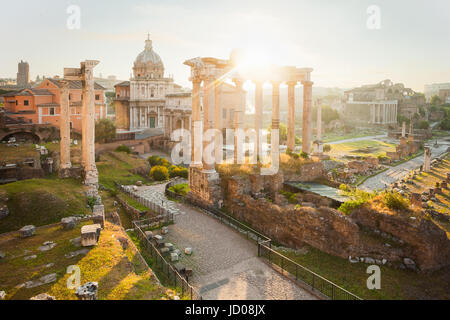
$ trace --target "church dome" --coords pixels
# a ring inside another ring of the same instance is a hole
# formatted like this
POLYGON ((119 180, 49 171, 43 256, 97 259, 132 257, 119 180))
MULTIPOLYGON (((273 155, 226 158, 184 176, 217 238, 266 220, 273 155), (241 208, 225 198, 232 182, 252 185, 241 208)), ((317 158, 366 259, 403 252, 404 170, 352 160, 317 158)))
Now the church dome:
POLYGON ((164 66, 162 61, 160 57, 153 49, 152 45, 152 41, 149 37, 145 42, 145 47, 144 51, 139 54, 135 60, 133 69, 135 78, 163 78, 164 74, 164 66))

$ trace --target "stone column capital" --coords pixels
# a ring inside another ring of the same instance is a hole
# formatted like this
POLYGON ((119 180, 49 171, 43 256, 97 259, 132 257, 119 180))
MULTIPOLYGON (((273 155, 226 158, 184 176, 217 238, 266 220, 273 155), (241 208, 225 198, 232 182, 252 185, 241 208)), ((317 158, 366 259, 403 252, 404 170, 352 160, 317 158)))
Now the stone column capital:
POLYGON ((271 83, 273 87, 279 87, 281 83, 281 81, 276 80, 272 80, 271 83))
POLYGON ((242 87, 244 82, 243 79, 239 78, 234 78, 231 80, 235 83, 236 87, 236 88, 240 88, 242 87))
POLYGON ((202 78, 198 76, 194 77, 190 77, 189 80, 193 83, 195 83, 200 84, 202 82, 202 78))
POLYGON ((286 84, 290 87, 295 87, 297 85, 297 81, 293 80, 291 81, 287 81, 286 84))
POLYGON ((303 86, 311 86, 315 83, 311 81, 306 80, 308 81, 303 81, 301 82, 303 86))

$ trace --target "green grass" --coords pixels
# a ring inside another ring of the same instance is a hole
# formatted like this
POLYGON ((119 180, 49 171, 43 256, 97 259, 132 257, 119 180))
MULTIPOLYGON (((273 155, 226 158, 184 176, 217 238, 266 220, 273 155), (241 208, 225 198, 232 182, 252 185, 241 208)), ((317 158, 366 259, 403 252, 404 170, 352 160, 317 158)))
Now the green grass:
POLYGON ((410 271, 400 270, 385 266, 380 266, 381 272, 381 290, 369 290, 366 285, 367 279, 370 275, 366 273, 367 268, 369 265, 361 263, 352 264, 346 259, 330 255, 323 252, 310 246, 305 245, 306 253, 286 252, 279 250, 279 252, 303 266, 320 275, 358 296, 364 299, 450 299, 450 293, 446 288, 446 283, 448 283, 448 270, 443 270, 429 274, 420 274, 410 271))
POLYGON ((86 199, 81 182, 79 180, 69 179, 60 180, 55 176, 45 179, 36 179, 20 181, 0 186, 0 191, 6 192, 9 199, 7 203, 10 213, 8 216, 0 220, 0 233, 17 230, 26 225, 32 224, 36 226, 40 226, 58 222, 64 217, 82 214, 89 214, 90 210, 86 206, 86 199))
POLYGON ((331 145, 331 150, 328 155, 336 157, 348 155, 351 156, 356 156, 367 157, 369 156, 376 157, 380 155, 385 156, 387 152, 395 151, 395 145, 387 143, 376 140, 362 140, 360 141, 349 142, 331 145), (364 152, 362 151, 367 148, 372 148, 371 152, 364 152))
POLYGON ((122 193, 118 193, 117 196, 118 197, 125 201, 131 206, 140 211, 143 212, 149 211, 150 209, 140 203, 130 196, 126 194, 122 193))
POLYGON ((168 190, 177 194, 185 196, 190 190, 189 185, 186 183, 182 184, 178 184, 171 187, 168 190))
POLYGON ((97 162, 97 168, 99 172, 99 183, 111 190, 116 190, 114 181, 124 185, 131 185, 136 184, 137 181, 150 182, 146 178, 132 172, 133 169, 146 164, 146 161, 142 159, 137 159, 125 153, 114 153, 105 154, 100 156, 100 161, 97 162))
POLYGON ((174 286, 174 282, 173 277, 168 277, 167 270, 166 266, 163 269, 162 264, 163 264, 160 260, 153 257, 151 255, 144 247, 141 241, 136 235, 134 231, 131 231, 127 234, 134 243, 145 260, 149 266, 155 273, 163 285, 168 288, 175 291, 180 297, 183 300, 189 299, 189 297, 181 295, 182 291, 180 286, 174 286))

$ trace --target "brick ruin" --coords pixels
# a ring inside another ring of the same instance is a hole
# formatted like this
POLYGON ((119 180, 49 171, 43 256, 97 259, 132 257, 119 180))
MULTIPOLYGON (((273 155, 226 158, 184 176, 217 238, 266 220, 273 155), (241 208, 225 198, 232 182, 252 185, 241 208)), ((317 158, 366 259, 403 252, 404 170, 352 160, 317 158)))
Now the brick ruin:
POLYGON ((224 198, 224 204, 230 214, 237 219, 246 223, 284 246, 298 249, 307 244, 327 253, 344 258, 355 257, 366 258, 396 267, 402 267, 404 259, 412 259, 416 265, 415 270, 436 270, 450 265, 450 242, 445 232, 432 221, 423 217, 412 219, 403 215, 392 215, 364 206, 347 215, 335 209, 330 199, 311 192, 301 192, 296 194, 296 200, 299 205, 289 203, 279 190, 286 189, 285 181, 313 181, 321 177, 321 162, 306 166, 303 174, 285 176, 281 173, 273 176, 264 176, 256 175, 224 177, 222 185, 224 198), (313 165, 317 167, 312 175, 308 176, 313 165))

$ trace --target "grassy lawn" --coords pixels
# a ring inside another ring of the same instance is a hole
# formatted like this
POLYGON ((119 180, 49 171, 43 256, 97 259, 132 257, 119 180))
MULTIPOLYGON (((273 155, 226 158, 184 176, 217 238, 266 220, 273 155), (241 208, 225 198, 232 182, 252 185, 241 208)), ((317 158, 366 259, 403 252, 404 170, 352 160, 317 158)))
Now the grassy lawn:
POLYGON ((128 232, 128 234, 131 240, 133 241, 143 257, 149 266, 155 273, 163 285, 169 288, 174 291, 178 294, 182 300, 189 299, 189 297, 180 295, 182 292, 180 286, 174 287, 174 281, 172 277, 168 278, 166 267, 162 268, 162 264, 158 259, 158 261, 154 258, 151 255, 143 246, 143 245, 139 239, 136 235, 134 231, 128 232))
POLYGON ((86 198, 80 180, 70 179, 59 180, 55 175, 45 179, 36 179, 20 181, 0 186, 0 192, 6 193, 9 199, 7 203, 10 213, 8 216, 0 220, 0 233, 17 230, 26 225, 31 224, 38 226, 59 222, 63 217, 90 213, 90 211, 86 206, 86 198))
POLYGON ((25 239, 20 239, 17 234, 0 236, 0 250, 7 253, 6 259, 0 262, 0 290, 7 291, 7 299, 27 299, 40 293, 46 292, 58 299, 77 299, 73 290, 68 289, 66 284, 69 276, 66 272, 68 266, 77 265, 81 271, 81 284, 91 281, 99 282, 99 299, 159 299, 166 298, 166 289, 158 284, 152 273, 138 256, 135 247, 130 245, 124 250, 118 240, 121 236, 125 239, 126 235, 119 227, 107 224, 101 235, 98 245, 92 248, 86 253, 67 259, 64 254, 82 249, 82 247, 75 246, 70 240, 80 236, 81 225, 92 223, 86 222, 79 225, 73 230, 68 231, 62 230, 61 226, 48 226, 38 229, 35 236, 25 239), (27 281, 39 278, 52 273, 57 273, 57 281, 49 284, 31 288, 17 288, 17 286, 27 281), (58 244, 51 251, 42 252, 36 249, 46 241, 52 241, 58 244), (38 258, 24 261, 24 256, 36 254, 38 258))
POLYGON ((338 144, 331 145, 331 150, 328 154, 332 157, 355 156, 367 157, 368 156, 376 157, 379 155, 383 155, 385 156, 387 152, 395 151, 395 144, 386 143, 381 141, 373 140, 360 140, 362 141, 349 142, 338 144))
POLYGON ((118 193, 117 196, 118 197, 123 200, 125 201, 131 206, 140 211, 146 212, 144 211, 149 211, 150 209, 140 203, 130 196, 124 193, 118 193))
POLYGON ((9 147, 5 144, 0 144, 0 161, 13 162, 18 159, 29 158, 39 158, 39 153, 36 149, 34 144, 21 144, 17 147, 9 147))
POLYGON ((101 155, 99 160, 96 164, 99 172, 99 183, 109 189, 115 190, 114 180, 123 185, 130 185, 134 184, 138 181, 143 181, 144 184, 150 182, 145 178, 132 172, 133 169, 146 165, 146 160, 124 153, 116 152, 109 152, 101 155))
POLYGON ((382 132, 378 131, 375 131, 371 132, 360 132, 362 133, 355 132, 347 134, 339 134, 331 133, 323 135, 322 140, 325 143, 334 142, 338 141, 343 140, 358 138, 362 138, 362 137, 378 135, 382 134, 382 132))
POLYGON ((291 252, 279 250, 278 251, 292 260, 306 267, 363 299, 450 299, 450 293, 448 290, 448 274, 449 270, 443 270, 430 274, 420 274, 409 271, 398 270, 385 266, 380 266, 381 272, 381 290, 369 290, 366 285, 367 279, 370 275, 366 273, 367 268, 369 265, 361 263, 351 264, 348 260, 330 255, 309 246, 304 246, 300 253, 291 252))

